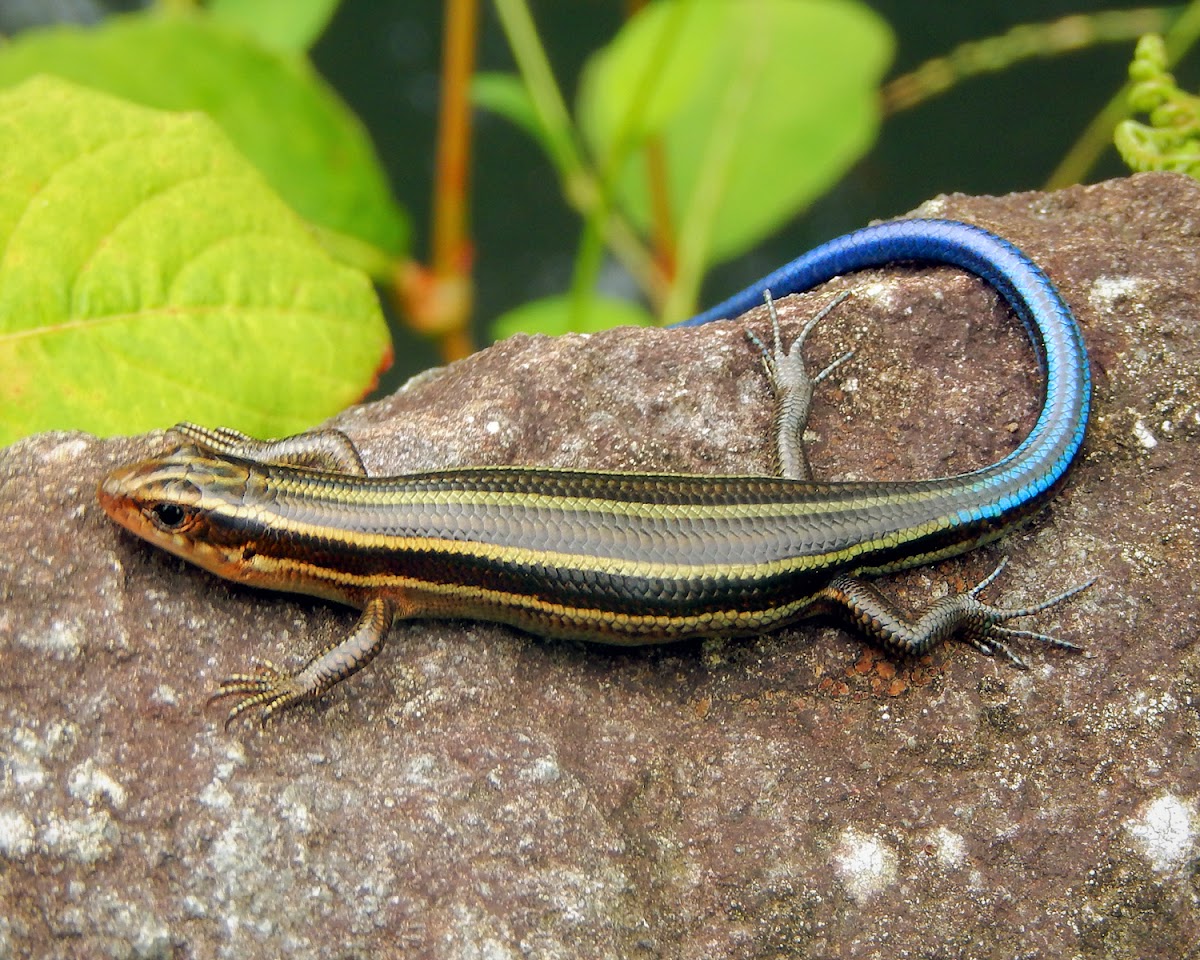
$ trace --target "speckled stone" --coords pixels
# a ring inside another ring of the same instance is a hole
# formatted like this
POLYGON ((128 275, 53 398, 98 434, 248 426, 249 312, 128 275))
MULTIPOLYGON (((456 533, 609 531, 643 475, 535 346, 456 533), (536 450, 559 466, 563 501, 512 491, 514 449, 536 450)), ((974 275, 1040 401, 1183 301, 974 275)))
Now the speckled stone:
MULTIPOLYGON (((1095 365, 1095 416, 1083 457, 1063 492, 1027 529, 973 555, 889 579, 884 587, 910 606, 977 580, 1007 555, 999 592, 1019 604, 1098 575, 1094 589, 1039 618, 1038 627, 1087 644, 1087 655, 1033 648, 1027 675, 954 644, 918 662, 888 660, 836 625, 804 625, 752 640, 626 651, 548 642, 477 621, 398 625, 377 663, 321 700, 266 726, 222 727, 223 710, 204 706, 215 682, 259 656, 289 664, 348 629, 354 614, 317 601, 234 588, 136 541, 105 520, 93 492, 108 467, 163 447, 161 435, 103 441, 79 434, 40 434, 0 452, 0 957, 630 958, 1187 957, 1200 940, 1198 897, 1200 542, 1200 185, 1177 175, 1145 175, 1047 195, 937 198, 916 212, 977 222, 1015 241, 1046 269, 1078 314, 1095 365)), ((767 470, 769 403, 758 360, 737 322, 688 331, 618 330, 592 336, 516 337, 338 418, 374 474, 478 462, 712 472, 767 470)), ((985 285, 952 269, 895 266, 841 279, 781 305, 792 329, 840 289, 855 292, 818 330, 809 354, 818 365, 852 347, 856 357, 819 389, 809 451, 821 479, 903 478, 966 470, 1009 453, 1035 419, 1040 381, 1020 328, 985 285)))

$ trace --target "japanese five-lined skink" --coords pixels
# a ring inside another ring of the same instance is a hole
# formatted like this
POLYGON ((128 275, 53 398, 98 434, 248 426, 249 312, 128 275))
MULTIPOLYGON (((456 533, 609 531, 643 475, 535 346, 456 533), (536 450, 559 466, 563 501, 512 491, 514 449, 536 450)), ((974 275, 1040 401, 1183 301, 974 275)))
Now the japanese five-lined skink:
POLYGON ((779 296, 808 290, 842 273, 904 261, 944 263, 968 270, 993 286, 1024 324, 1045 375, 1045 398, 1034 428, 1014 452, 989 466, 956 476, 905 482, 815 482, 805 477, 795 451, 815 379, 805 374, 798 344, 764 353, 782 412, 778 443, 784 476, 696 476, 503 466, 444 469, 394 477, 368 477, 352 441, 330 429, 275 441, 259 441, 231 430, 178 425, 183 443, 171 453, 112 471, 99 485, 99 502, 114 521, 154 544, 232 581, 340 601, 363 610, 354 629, 292 673, 265 662, 220 684, 214 697, 237 696, 229 720, 256 706, 267 716, 294 703, 318 696, 371 661, 396 619, 460 616, 502 622, 544 636, 645 645, 688 638, 758 634, 818 612, 839 612, 886 649, 919 654, 955 633, 984 653, 1001 653, 1023 666, 1006 641, 1017 636, 1073 648, 1067 641, 1002 624, 1047 608, 1086 587, 1086 583, 1030 607, 992 607, 978 598, 995 574, 965 593, 944 598, 910 621, 861 577, 932 562, 994 540, 1043 505, 1062 481, 1083 443, 1090 406, 1090 372, 1082 335, 1072 314, 1045 274, 1014 245, 982 229, 950 220, 899 220, 858 230, 808 253, 685 325, 737 316, 762 302, 767 290, 779 296))

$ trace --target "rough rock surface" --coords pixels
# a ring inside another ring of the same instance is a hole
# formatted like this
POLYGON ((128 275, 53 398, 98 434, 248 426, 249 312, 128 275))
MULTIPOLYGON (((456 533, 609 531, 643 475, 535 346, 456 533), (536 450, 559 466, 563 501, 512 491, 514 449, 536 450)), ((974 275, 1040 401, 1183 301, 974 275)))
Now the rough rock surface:
MULTIPOLYGON (((1200 356, 1200 186, 1179 176, 1147 175, 1049 195, 935 199, 918 212, 977 222, 1017 242, 1053 276, 1084 327, 1096 374, 1095 416, 1083 458, 1061 496, 1020 534, 963 558, 889 579, 885 588, 910 605, 979 579, 1004 555, 1011 563, 992 594, 1023 603, 1098 575, 1092 591, 1040 617, 1037 627, 1086 643, 1087 655, 1027 647, 1028 674, 954 644, 917 663, 887 660, 837 625, 804 625, 753 640, 624 651, 548 642, 479 622, 400 624, 376 664, 323 699, 268 724, 222 729, 223 709, 204 707, 215 682, 259 656, 288 664, 349 628, 354 614, 317 601, 234 588, 136 541, 105 520, 93 491, 107 467, 163 448, 161 435, 104 441, 81 435, 39 435, 0 452, 0 957, 637 958, 1196 957, 1200 935, 1198 715, 1200 356)), ((688 331, 623 330, 554 340, 519 337, 415 381, 389 399, 339 416, 374 474, 467 463, 525 463, 703 472, 766 471, 768 402, 760 367, 739 323, 688 331)), ((856 292, 819 329, 809 353, 817 365, 851 346, 857 355, 820 389, 809 451, 820 478, 915 477, 969 469, 1008 453, 1034 420, 1040 381, 1019 327, 984 284, 953 270, 896 266, 841 279, 783 306, 796 325, 840 289, 856 292)))

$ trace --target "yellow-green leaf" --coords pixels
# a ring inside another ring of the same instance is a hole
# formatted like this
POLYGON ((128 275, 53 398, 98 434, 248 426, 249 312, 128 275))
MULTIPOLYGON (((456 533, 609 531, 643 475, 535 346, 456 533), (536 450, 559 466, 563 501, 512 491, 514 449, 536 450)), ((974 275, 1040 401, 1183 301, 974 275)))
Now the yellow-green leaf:
POLYGON ((215 16, 237 25, 246 32, 254 36, 266 46, 283 51, 300 53, 308 49, 322 33, 338 6, 338 0, 211 0, 207 9, 215 16))
MULTIPOLYGON (((264 48, 248 35, 210 16, 174 16, 149 12, 107 19, 100 27, 59 26, 25 32, 0 49, 0 87, 10 86, 36 74, 48 73, 152 107, 170 110, 200 110, 210 115, 288 203, 321 231, 348 236, 379 252, 354 260, 356 266, 371 268, 405 253, 408 237, 407 220, 392 199, 386 178, 362 124, 303 58, 285 55, 264 48)), ((337 254, 356 250, 355 244, 331 245, 337 254)))
POLYGON ((153 111, 52 78, 36 78, 0 94, 0 445, 38 430, 76 428, 103 434, 160 428, 183 418, 233 426, 259 436, 301 431, 361 397, 391 354, 386 328, 368 277, 331 259, 308 229, 206 116, 153 111))

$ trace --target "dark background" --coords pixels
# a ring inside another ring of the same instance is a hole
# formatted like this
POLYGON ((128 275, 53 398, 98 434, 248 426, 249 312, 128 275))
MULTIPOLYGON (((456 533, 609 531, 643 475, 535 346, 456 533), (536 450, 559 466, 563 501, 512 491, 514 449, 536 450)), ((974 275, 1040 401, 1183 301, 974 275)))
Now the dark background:
MULTIPOLYGON (((834 190, 752 254, 712 272, 705 287, 706 303, 720 299, 817 243, 873 220, 897 215, 942 192, 998 193, 1039 188, 1086 124, 1125 80, 1133 44, 1107 45, 1051 59, 1026 61, 1005 71, 968 80, 945 95, 886 120, 877 145, 834 190)), ((442 4, 433 0, 346 0, 313 53, 317 66, 366 121, 389 170, 397 196, 414 218, 414 255, 427 257, 442 4)), ((531 141, 504 121, 483 112, 477 116, 472 189, 472 227, 476 243, 476 320, 481 341, 490 319, 521 302, 567 289, 579 229, 578 220, 560 197, 554 172, 531 141)), ((967 40, 997 35, 1017 24, 1050 20, 1073 13, 1126 8, 1129 4, 1076 0, 975 0, 967 4, 922 0, 873 0, 868 4, 889 21, 898 38, 892 77, 967 40)), ((533 10, 569 104, 582 62, 621 26, 624 4, 618 0, 541 0, 533 10)), ((482 3, 481 69, 511 69, 512 62, 490 3, 482 3)), ((438 361, 433 348, 403 333, 397 336, 397 365, 390 382, 438 361)), ((1119 175, 1124 171, 1112 151, 1090 179, 1119 175)))

